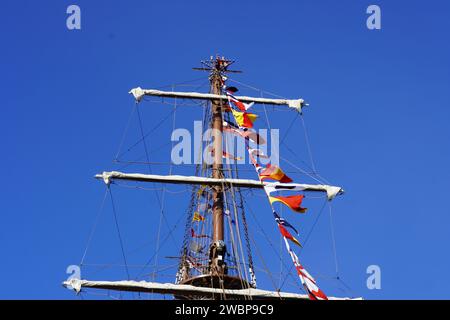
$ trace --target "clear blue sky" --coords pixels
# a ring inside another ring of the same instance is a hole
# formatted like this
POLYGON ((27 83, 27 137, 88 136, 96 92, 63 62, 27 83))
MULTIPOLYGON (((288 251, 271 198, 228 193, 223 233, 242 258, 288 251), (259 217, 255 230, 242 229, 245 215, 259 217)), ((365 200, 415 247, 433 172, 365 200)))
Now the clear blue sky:
MULTIPOLYGON (((336 200, 333 211, 340 276, 355 294, 371 299, 416 298, 449 298, 450 260, 448 253, 450 218, 448 199, 450 151, 449 144, 450 58, 450 4, 446 1, 225 1, 78 1, 2 1, 0 5, 0 61, 2 114, 0 167, 2 171, 0 240, 2 281, 0 298, 36 298, 75 299, 74 295, 60 286, 68 265, 79 263, 104 192, 104 186, 92 178, 95 173, 116 168, 112 162, 133 103, 127 91, 136 86, 155 87, 197 78, 203 75, 189 69, 216 52, 239 60, 235 67, 246 71, 235 79, 284 96, 306 98, 311 104, 305 115, 316 165, 323 176, 348 190, 346 195, 336 200), (373 32, 366 28, 366 7, 371 4, 381 5, 383 29, 373 32), (82 9, 82 30, 70 31, 66 28, 66 7, 74 2, 82 9), (372 264, 380 265, 382 272, 382 290, 366 289, 366 267, 372 264)), ((126 252, 153 241, 159 213, 150 209, 154 198, 150 193, 135 195, 129 190, 113 190, 116 195, 126 252)), ((330 248, 328 217, 324 213, 301 259, 313 275, 333 275, 334 265, 330 248)), ((91 263, 120 262, 120 249, 111 216, 111 208, 107 206, 87 259, 91 263)), ((167 214, 169 222, 175 221, 185 211, 187 195, 168 194, 167 214)), ((148 130, 168 113, 164 105, 145 104, 143 113, 145 126, 148 130)), ((301 125, 297 120, 286 142, 308 161, 301 125)), ((261 224, 279 245, 268 205, 255 202, 252 209, 261 216, 261 224)), ((177 114, 177 127, 192 127, 192 121, 201 119, 201 111, 191 107, 177 114)), ((284 212, 302 230, 306 230, 320 206, 311 202, 307 218, 284 212)), ((283 136, 292 114, 280 112, 270 115, 283 136)), ((141 265, 156 249, 152 243, 129 262, 141 265)), ((318 276, 319 283, 327 294, 341 294, 332 282, 318 276)), ((149 143, 156 147, 170 137, 161 131, 149 143)), ((103 273, 107 279, 123 279, 123 269, 103 273)), ((166 255, 178 255, 175 241, 164 249, 166 255)), ((163 149, 161 156, 168 158, 170 149, 163 149)), ((273 272, 279 272, 279 262, 274 261, 273 272)), ((90 272, 90 276, 99 280, 101 273, 90 272)), ((291 262, 282 250, 287 266, 291 262)), ((271 287, 263 279, 261 285, 271 287)), ((166 173, 155 167, 154 172, 166 173)))

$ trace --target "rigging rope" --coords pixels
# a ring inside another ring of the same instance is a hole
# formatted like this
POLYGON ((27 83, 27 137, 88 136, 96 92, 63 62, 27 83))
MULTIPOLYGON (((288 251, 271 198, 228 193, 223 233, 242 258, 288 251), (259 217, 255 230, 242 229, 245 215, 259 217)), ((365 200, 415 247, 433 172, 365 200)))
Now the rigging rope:
MULTIPOLYGON (((158 256, 160 241, 161 228, 162 222, 164 215, 165 202, 166 188, 164 183, 162 186, 162 195, 160 213, 160 217, 158 227, 157 235, 156 248, 156 252, 154 264, 154 269, 158 268, 157 267, 158 261, 158 256)), ((173 116, 172 127, 172 133, 175 129, 176 114, 177 104, 176 106, 177 99, 175 99, 174 104, 173 116)), ((172 163, 169 168, 169 175, 173 174, 172 173, 172 163)), ((150 160, 147 154, 147 158, 148 162, 150 160)), ((173 140, 172 142, 172 149, 173 147, 173 140)), ((144 139, 144 143, 145 145, 145 141, 144 139)), ((146 147, 146 151, 147 153, 147 149, 146 147)), ((172 90, 173 92, 173 87, 172 90)), ((150 164, 149 167, 150 169, 150 164)), ((154 281, 154 276, 153 279, 154 281)))
MULTIPOLYGON (((245 270, 246 279, 250 280, 250 284, 254 287, 256 287, 256 276, 254 270, 249 234, 245 211, 243 204, 243 199, 241 191, 241 188, 231 186, 230 191, 232 198, 235 211, 235 219, 238 220, 237 213, 238 215, 238 207, 240 210, 240 216, 242 221, 245 241, 247 253, 247 259, 249 268, 250 278, 247 272, 247 268, 243 269, 245 270), (237 203, 235 193, 235 189, 239 196, 239 203, 237 203)), ((239 174, 237 168, 237 161, 234 161, 234 172, 232 169, 231 161, 227 161, 227 170, 229 174, 230 178, 239 178, 239 174)), ((225 116, 226 121, 230 121, 230 116, 228 112, 225 116)), ((226 152, 232 152, 232 154, 236 154, 237 148, 233 149, 226 152)), ((224 135, 225 139, 225 145, 227 145, 227 135, 224 135)), ((241 238, 239 238, 240 243, 242 252, 243 253, 241 238)), ((238 224, 236 224, 236 228, 238 228, 238 224)), ((245 264, 245 258, 244 261, 245 264)))
POLYGON ((281 146, 284 142, 284 141, 288 135, 299 115, 299 113, 296 113, 296 115, 292 120, 286 131, 286 132, 281 140, 280 144, 281 146))
MULTIPOLYGON (((251 239, 255 245, 256 251, 266 271, 266 272, 269 276, 269 278, 272 283, 274 290, 279 294, 280 291, 275 282, 275 280, 273 275, 267 265, 259 249, 256 245, 256 242, 252 236, 251 239)), ((279 297, 281 298, 280 294, 279 297)))
MULTIPOLYGON (((242 260, 244 262, 245 262, 244 253, 242 242, 239 225, 238 209, 237 208, 234 196, 234 193, 233 186, 231 186, 231 195, 235 218, 235 227, 236 229, 238 242, 241 254, 242 260)), ((244 269, 245 279, 249 280, 247 279, 249 279, 248 275, 247 268, 244 269)))
POLYGON ((114 217, 116 227, 120 243, 122 254, 125 266, 126 273, 127 275, 127 279, 130 280, 130 276, 129 271, 127 264, 127 259, 126 259, 124 247, 122 238, 119 226, 117 214, 115 205, 111 189, 109 185, 107 186, 111 201, 112 209, 114 217))
MULTIPOLYGON (((229 215, 227 220, 229 225, 229 229, 231 238, 232 246, 233 257, 235 261, 239 278, 243 279, 242 278, 242 272, 240 266, 240 259, 237 246, 236 247, 235 241, 234 234, 231 222, 231 218, 229 215)), ((228 201, 226 194, 228 192, 223 192, 224 196, 225 210, 229 212, 228 201)), ((237 236, 238 240, 240 236, 238 230, 238 225, 235 221, 236 225, 237 236)), ((245 261, 242 254, 242 263, 245 263, 245 261)), ((235 219, 237 219, 236 210, 235 212, 235 219)), ((223 184, 223 188, 225 187, 223 184)), ((241 249, 242 251, 242 247, 241 245, 241 249)), ((246 279, 248 279, 247 276, 246 279)))
MULTIPOLYGON (((175 110, 172 110, 161 120, 151 129, 146 133, 144 135, 142 125, 141 126, 140 124, 142 137, 128 148, 128 149, 118 155, 115 160, 117 160, 130 151, 135 147, 141 143, 143 141, 152 133, 156 130, 173 114, 175 110)), ((140 115, 138 106, 136 106, 136 110, 138 115, 139 123, 142 123, 140 115)), ((137 105, 137 103, 134 104, 137 105)))
MULTIPOLYGON (((322 214, 326 204, 327 204, 327 199, 325 199, 325 200, 318 214, 317 214, 313 224, 308 233, 303 243, 303 247, 300 252, 299 255, 300 257, 303 252, 304 248, 305 249, 309 239, 314 229, 322 214)), ((289 269, 289 273, 292 270, 293 266, 292 264, 289 269)), ((285 278, 281 287, 282 287, 287 279, 287 277, 285 277, 285 278)))
POLYGON ((330 227, 332 241, 332 245, 334 257, 335 267, 336 274, 336 278, 339 279, 339 272, 337 254, 336 247, 336 243, 334 231, 334 226, 332 216, 332 211, 331 202, 329 202, 329 209, 330 227))
MULTIPOLYGON (((163 188, 148 188, 136 185, 130 185, 125 183, 121 183, 115 182, 114 184, 119 187, 136 189, 140 190, 151 191, 163 191, 163 188)), ((183 190, 177 190, 179 191, 172 190, 165 188, 165 192, 173 194, 179 194, 188 192, 190 191, 186 188, 183 190)))
MULTIPOLYGON (((191 189, 191 196, 189 204, 186 213, 185 231, 184 234, 183 242, 180 254, 181 257, 177 274, 176 279, 176 283, 182 282, 182 274, 180 274, 184 267, 187 263, 187 259, 189 255, 189 251, 188 247, 190 242, 191 236, 190 230, 191 230, 193 216, 197 193, 200 187, 194 184, 191 189)), ((207 108, 203 108, 203 117, 202 126, 204 127, 209 122, 211 115, 211 111, 207 102, 206 104, 207 108)), ((195 170, 195 174, 197 177, 200 173, 208 169, 202 160, 199 164, 196 160, 195 170)), ((200 144, 198 159, 202 159, 202 152, 203 148, 204 134, 202 130, 201 134, 201 138, 202 144, 200 144)))
MULTIPOLYGON (((262 234, 269 245, 272 249, 273 251, 280 260, 283 261, 283 264, 286 269, 289 269, 289 271, 286 275, 286 277, 291 277, 296 284, 300 288, 304 291, 304 287, 300 286, 294 275, 293 276, 291 272, 292 270, 292 264, 290 269, 286 264, 285 264, 283 259, 281 259, 281 256, 270 240, 269 236, 267 235, 265 231, 260 224, 254 212, 249 204, 244 197, 244 201, 248 208, 256 224, 259 229, 260 233, 262 234)), ((256 248, 258 250, 257 244, 256 243, 254 239, 252 237, 252 241, 253 241, 256 248)), ((272 277, 274 277, 268 268, 267 271, 270 275, 272 277)), ((282 288, 276 288, 276 285, 274 283, 274 285, 275 290, 279 290, 282 288)), ((274 279, 270 279, 274 282, 274 279)))
POLYGON ((309 156, 310 158, 311 164, 314 174, 317 174, 317 172, 313 158, 310 144, 309 137, 307 131, 306 125, 302 114, 300 118, 301 118, 304 131, 305 139, 309 156))
MULTIPOLYGON (((158 251, 159 251, 171 236, 173 239, 173 233, 177 227, 178 227, 182 217, 184 216, 184 213, 182 213, 177 220, 172 229, 170 229, 168 233, 165 237, 161 243, 160 247, 158 251)), ((139 278, 142 274, 144 268, 145 269, 151 263, 156 253, 154 253, 147 262, 144 266, 145 266, 141 271, 141 272, 135 279, 139 278)), ((153 243, 154 241, 150 242, 153 243)))
POLYGON ((134 114, 137 108, 137 104, 135 103, 134 102, 132 110, 130 113, 126 126, 122 135, 121 141, 118 148, 116 155, 114 159, 118 159, 119 155, 125 140, 125 138, 128 132, 130 124, 131 124, 132 117, 134 114))
MULTIPOLYGON (((313 175, 311 175, 305 171, 301 170, 304 174, 306 174, 314 179, 313 174, 315 176, 326 182, 326 179, 322 178, 318 173, 316 169, 312 154, 308 133, 306 127, 304 119, 302 114, 301 116, 302 124, 303 129, 307 148, 311 164, 311 167, 304 161, 284 143, 287 133, 285 135, 282 140, 280 144, 282 145, 284 144, 293 154, 299 158, 301 162, 305 163, 306 165, 312 169, 313 175)), ((230 78, 227 79, 234 82, 244 86, 260 93, 261 97, 263 96, 263 92, 274 97, 283 99, 287 99, 286 97, 278 95, 244 83, 230 78)), ((264 104, 263 105, 264 110, 266 117, 266 121, 270 130, 270 123, 267 114, 266 108, 264 104)), ((297 115, 292 121, 289 127, 288 132, 298 117, 298 112, 297 115)), ((316 180, 320 182, 317 178, 316 180)))
POLYGON ((80 267, 83 266, 85 258, 94 234, 96 230, 100 217, 103 212, 104 206, 106 201, 107 193, 108 195, 108 190, 105 190, 105 192, 98 212, 95 219, 88 238, 87 244, 80 263, 80 267))
MULTIPOLYGON (((137 112, 140 131, 142 136, 141 141, 143 141, 147 162, 150 162, 150 160, 145 134, 144 136, 143 124, 140 113, 139 108, 137 108, 137 112)), ((166 223, 168 229, 170 231, 170 226, 164 214, 164 206, 159 196, 158 192, 155 192, 154 194, 157 200, 159 208, 160 208, 160 217, 162 217, 164 222, 166 223)), ((168 235, 171 236, 173 242, 176 243, 176 241, 173 236, 171 230, 168 235)), ((150 164, 148 166, 149 173, 151 174, 152 172, 150 164)), ((175 108, 169 115, 173 114, 176 110, 175 108)), ((157 247, 156 253, 160 251, 157 247)), ((163 186, 163 190, 164 192, 164 188, 163 186)))
POLYGON ((329 184, 328 182, 323 180, 323 178, 322 178, 316 174, 315 175, 315 176, 310 174, 306 171, 297 166, 290 161, 285 158, 280 156, 280 160, 281 159, 290 165, 294 168, 301 172, 310 177, 321 184, 329 184))

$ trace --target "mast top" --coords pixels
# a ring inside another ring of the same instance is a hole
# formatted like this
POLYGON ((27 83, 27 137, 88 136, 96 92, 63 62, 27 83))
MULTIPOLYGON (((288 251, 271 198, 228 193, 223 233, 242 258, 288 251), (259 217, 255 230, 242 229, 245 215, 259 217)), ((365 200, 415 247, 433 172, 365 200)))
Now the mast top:
POLYGON ((204 67, 194 67, 193 70, 207 71, 211 73, 211 74, 218 73, 222 74, 227 73, 242 73, 242 71, 236 70, 229 70, 228 67, 233 64, 236 60, 231 60, 224 57, 224 56, 220 57, 218 54, 215 58, 212 55, 209 60, 202 60, 201 63, 204 67))

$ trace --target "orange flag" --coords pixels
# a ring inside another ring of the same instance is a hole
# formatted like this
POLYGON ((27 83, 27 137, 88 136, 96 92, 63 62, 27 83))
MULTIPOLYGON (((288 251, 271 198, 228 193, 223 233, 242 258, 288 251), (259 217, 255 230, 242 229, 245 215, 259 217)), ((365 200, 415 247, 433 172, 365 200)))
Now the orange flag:
POLYGON ((278 166, 271 166, 269 163, 266 168, 262 169, 259 173, 261 180, 268 179, 279 181, 283 183, 289 183, 293 181, 293 180, 286 175, 284 173, 278 166))
POLYGON ((302 246, 298 240, 290 234, 290 232, 283 226, 279 224, 278 226, 281 233, 286 239, 290 240, 299 246, 302 247, 302 246))
POLYGON ((301 206, 304 195, 293 195, 289 196, 269 196, 269 200, 272 205, 275 202, 280 202, 284 204, 294 211, 297 212, 301 213, 305 213, 307 210, 307 208, 302 208, 301 206))

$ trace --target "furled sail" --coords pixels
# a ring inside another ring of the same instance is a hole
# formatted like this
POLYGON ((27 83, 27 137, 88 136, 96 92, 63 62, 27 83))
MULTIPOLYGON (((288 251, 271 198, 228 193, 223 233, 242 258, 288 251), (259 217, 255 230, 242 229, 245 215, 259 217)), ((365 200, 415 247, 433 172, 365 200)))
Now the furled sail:
MULTIPOLYGON (((139 281, 92 281, 86 280, 72 279, 63 283, 65 287, 75 290, 78 294, 83 288, 91 288, 112 290, 121 291, 129 291, 151 293, 168 294, 194 296, 208 298, 212 298, 220 296, 225 296, 228 298, 242 299, 250 297, 254 299, 288 299, 305 300, 309 299, 308 295, 302 294, 284 292, 270 291, 251 288, 245 289, 226 289, 203 287, 199 287, 188 285, 139 281)), ((350 300, 350 298, 337 298, 329 297, 330 300, 350 300)))
POLYGON ((103 180, 107 185, 114 180, 122 180, 146 182, 157 182, 177 184, 217 185, 221 185, 250 188, 263 188, 275 191, 283 190, 304 191, 326 192, 329 201, 345 191, 340 187, 318 184, 317 185, 309 184, 270 182, 264 182, 248 179, 232 179, 228 178, 220 179, 215 178, 191 176, 173 175, 159 175, 135 173, 126 173, 115 171, 110 172, 105 172, 95 175, 95 178, 103 180))
MULTIPOLYGON (((144 89, 137 87, 128 92, 133 95, 136 101, 139 102, 145 96, 155 96, 171 98, 197 99, 204 100, 221 100, 228 101, 228 95, 222 95, 206 93, 188 92, 181 92, 165 91, 150 89, 144 89)), ((296 99, 292 100, 286 99, 274 99, 253 97, 241 96, 236 97, 240 102, 265 104, 278 105, 285 105, 298 111, 301 112, 303 106, 306 105, 303 99, 296 99)))

